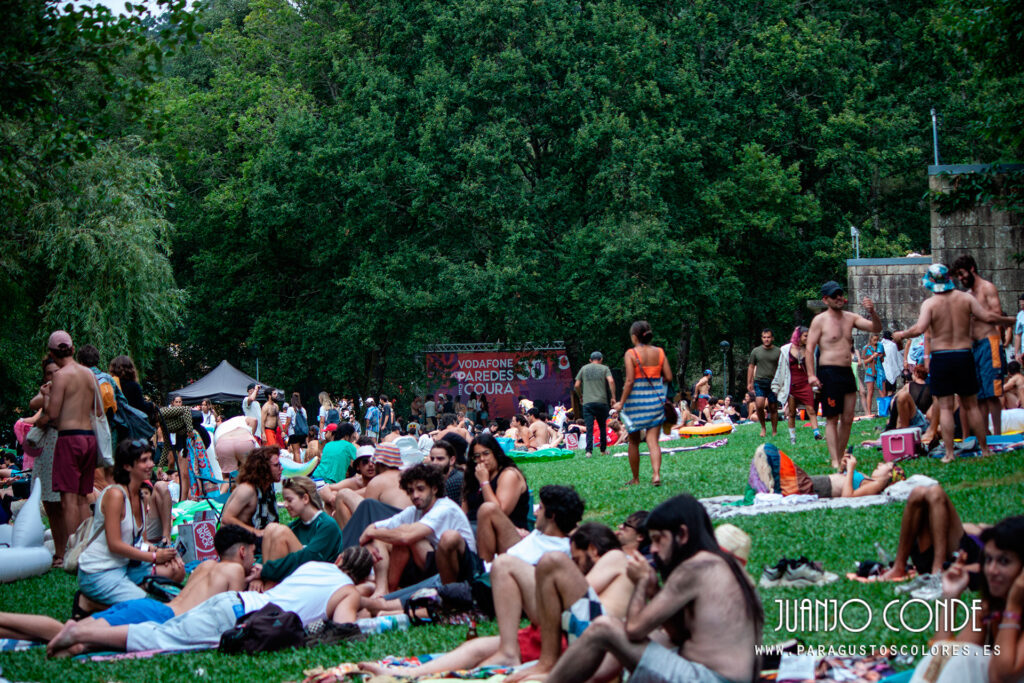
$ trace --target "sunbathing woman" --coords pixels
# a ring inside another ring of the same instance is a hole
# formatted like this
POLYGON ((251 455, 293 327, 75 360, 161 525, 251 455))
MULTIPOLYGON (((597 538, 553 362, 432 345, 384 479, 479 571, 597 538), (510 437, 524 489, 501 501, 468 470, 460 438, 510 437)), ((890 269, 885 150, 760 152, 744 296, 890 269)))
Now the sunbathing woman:
POLYGON ((810 477, 813 487, 813 492, 822 498, 859 497, 879 494, 893 483, 906 479, 906 474, 902 467, 892 463, 880 462, 869 477, 856 470, 857 460, 852 454, 847 454, 841 461, 840 472, 826 475, 814 475, 810 477))
MULTIPOLYGON (((934 681, 938 683, 952 683, 965 680, 986 680, 990 683, 1008 683, 1019 681, 1024 673, 1024 640, 1021 629, 1021 614, 1024 609, 1024 515, 1005 519, 980 533, 984 547, 981 578, 981 609, 972 622, 956 635, 942 627, 946 619, 936 619, 941 626, 930 643, 953 640, 962 645, 951 657, 948 652, 937 657, 930 655, 917 665, 912 681, 934 681)), ((956 560, 942 575, 942 598, 947 601, 959 598, 968 585, 969 577, 966 567, 966 552, 959 551, 956 560)))
POLYGON ((528 534, 529 491, 525 477, 510 457, 506 455, 494 437, 488 434, 482 434, 474 440, 469 449, 474 466, 465 472, 462 507, 472 521, 477 521, 477 554, 486 561, 491 561, 495 555, 504 552, 528 534))

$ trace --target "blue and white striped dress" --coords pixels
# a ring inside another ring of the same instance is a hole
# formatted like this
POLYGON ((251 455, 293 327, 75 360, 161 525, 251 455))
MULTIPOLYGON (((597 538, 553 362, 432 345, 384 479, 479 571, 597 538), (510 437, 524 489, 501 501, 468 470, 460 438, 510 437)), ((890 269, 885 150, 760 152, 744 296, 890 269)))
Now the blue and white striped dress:
POLYGON ((628 417, 631 423, 627 430, 631 433, 661 427, 664 420, 664 409, 666 389, 661 374, 656 378, 647 379, 643 376, 641 367, 635 367, 635 375, 632 390, 622 410, 628 417))

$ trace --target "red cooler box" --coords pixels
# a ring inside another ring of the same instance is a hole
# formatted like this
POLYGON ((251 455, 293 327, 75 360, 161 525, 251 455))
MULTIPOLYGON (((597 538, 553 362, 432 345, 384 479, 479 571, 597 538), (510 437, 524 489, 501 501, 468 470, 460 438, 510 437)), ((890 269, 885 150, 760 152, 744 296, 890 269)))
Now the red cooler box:
POLYGON ((922 441, 922 433, 920 427, 912 427, 908 428, 892 430, 881 433, 881 445, 885 462, 892 462, 917 457, 922 441))

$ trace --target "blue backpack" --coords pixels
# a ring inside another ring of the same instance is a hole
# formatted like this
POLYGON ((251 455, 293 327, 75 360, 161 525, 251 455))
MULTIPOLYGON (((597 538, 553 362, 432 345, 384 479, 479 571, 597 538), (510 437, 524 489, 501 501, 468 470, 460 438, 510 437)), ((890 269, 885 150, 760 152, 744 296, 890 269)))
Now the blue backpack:
POLYGON ((328 410, 325 421, 325 425, 328 424, 341 424, 341 419, 339 411, 335 407, 328 410))
POLYGON ((302 437, 308 436, 309 430, 306 416, 303 409, 296 409, 295 414, 294 435, 302 437))

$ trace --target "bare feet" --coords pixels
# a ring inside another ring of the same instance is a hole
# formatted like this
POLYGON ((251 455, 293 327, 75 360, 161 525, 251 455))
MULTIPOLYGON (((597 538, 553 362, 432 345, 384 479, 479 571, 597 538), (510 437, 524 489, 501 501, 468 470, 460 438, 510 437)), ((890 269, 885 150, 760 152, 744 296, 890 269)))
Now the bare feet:
POLYGON ((893 567, 879 575, 878 581, 899 581, 903 579, 907 576, 905 567, 899 567, 893 566, 893 567))
POLYGON ((947 453, 941 460, 942 463, 947 464, 952 463, 956 458, 955 453, 947 453))
POLYGON ((47 645, 47 655, 51 657, 67 656, 66 651, 75 644, 74 632, 79 622, 72 620, 68 620, 61 629, 47 645))
POLYGON ((381 675, 390 675, 403 678, 410 677, 414 677, 420 675, 417 667, 389 667, 384 665, 379 662, 368 662, 359 662, 357 666, 362 670, 372 674, 376 676, 381 675))
POLYGON ((518 666, 522 663, 520 657, 511 657, 500 651, 482 661, 479 666, 498 666, 502 667, 507 666, 518 666))
POLYGON ((987 449, 982 450, 981 455, 981 457, 988 457, 993 455, 993 451, 990 451, 992 450, 985 448, 987 449))
POLYGON ((766 437, 767 433, 765 429, 762 429, 759 436, 762 438, 766 437))
POLYGON ((540 670, 539 665, 535 665, 523 670, 515 672, 505 678, 506 683, 514 683, 534 681, 542 682, 547 680, 550 670, 540 670))
POLYGON ((639 479, 638 481, 637 477, 626 482, 625 486, 629 486, 638 485, 639 483, 639 479))
POLYGON ((652 485, 656 487, 661 486, 661 481, 660 477, 656 477, 658 478, 652 478, 652 485))

